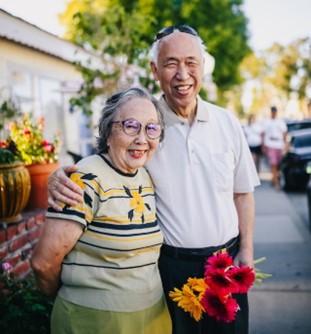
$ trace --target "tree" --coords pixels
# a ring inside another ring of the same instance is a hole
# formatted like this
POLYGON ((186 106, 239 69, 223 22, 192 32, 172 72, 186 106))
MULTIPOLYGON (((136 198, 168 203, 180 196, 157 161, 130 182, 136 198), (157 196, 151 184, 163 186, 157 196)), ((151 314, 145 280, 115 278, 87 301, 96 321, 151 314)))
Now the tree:
POLYGON ((280 101, 284 105, 293 97, 297 99, 303 112, 304 116, 309 116, 307 110, 310 99, 310 94, 308 97, 308 92, 311 88, 311 38, 302 38, 295 41, 286 46, 276 43, 269 48, 258 55, 252 54, 243 61, 242 72, 245 78, 255 81, 253 93, 253 103, 250 108, 252 113, 256 113, 262 108, 268 109, 270 102, 276 99, 280 101))
POLYGON ((144 69, 146 66, 146 58, 144 55, 148 45, 144 36, 148 36, 144 27, 148 26, 150 20, 147 19, 147 25, 145 24, 146 16, 144 18, 134 7, 129 11, 127 7, 120 5, 118 1, 96 0, 92 1, 88 0, 74 0, 69 3, 65 12, 61 16, 62 22, 68 26, 66 37, 73 42, 82 46, 94 53, 102 59, 103 68, 86 67, 80 63, 76 63, 76 65, 83 76, 84 82, 79 89, 77 97, 71 99, 72 105, 81 107, 84 113, 88 115, 92 114, 91 102, 98 96, 104 93, 109 94, 117 89, 133 84, 134 81, 139 75, 144 77, 146 85, 148 75, 144 69), (136 72, 140 69, 141 74, 136 72))
POLYGON ((284 93, 288 99, 291 97, 295 97, 298 101, 305 115, 307 115, 307 106, 311 99, 311 95, 308 96, 308 89, 311 90, 311 38, 303 38, 292 42, 286 47, 277 47, 275 53, 276 63, 273 76, 272 76, 271 80, 275 87, 284 93))
MULTIPOLYGON (((247 20, 242 10, 243 0, 195 0, 191 1, 181 0, 131 0, 71 0, 68 4, 65 12, 61 16, 61 20, 67 27, 67 38, 76 43, 92 50, 101 56, 106 67, 110 71, 101 77, 101 71, 94 72, 80 68, 89 83, 83 86, 79 94, 84 98, 77 104, 84 105, 100 91, 91 88, 92 83, 91 76, 98 81, 106 80, 110 83, 108 87, 113 90, 130 77, 126 74, 137 67, 141 69, 139 74, 140 82, 154 92, 157 86, 154 85, 148 65, 147 52, 156 32, 163 27, 169 25, 187 24, 193 26, 198 32, 207 45, 208 52, 216 58, 216 65, 213 75, 213 80, 218 88, 219 96, 223 97, 225 92, 236 85, 241 83, 241 78, 239 74, 239 64, 250 50, 247 44, 247 20), (111 85, 112 81, 116 85, 111 85)), ((103 84, 102 88, 107 92, 107 84, 103 84)))

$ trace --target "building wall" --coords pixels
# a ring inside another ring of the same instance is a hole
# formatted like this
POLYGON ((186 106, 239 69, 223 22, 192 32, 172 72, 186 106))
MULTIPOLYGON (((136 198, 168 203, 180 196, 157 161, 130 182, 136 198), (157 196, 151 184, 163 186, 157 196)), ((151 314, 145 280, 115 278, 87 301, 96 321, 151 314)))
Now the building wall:
POLYGON ((36 117, 43 116, 45 119, 45 134, 47 139, 52 139, 55 132, 59 132, 62 137, 63 148, 61 153, 60 164, 65 165, 72 162, 70 158, 66 153, 68 150, 77 154, 81 154, 81 120, 83 117, 79 111, 72 113, 70 110, 69 100, 74 95, 82 81, 81 74, 77 71, 72 63, 17 43, 0 38, 0 100, 7 94, 9 88, 17 100, 23 112, 31 112, 36 117))
MULTIPOLYGON (((31 71, 35 72, 65 81, 81 81, 81 75, 76 70, 73 64, 41 52, 7 40, 0 39, 0 60, 1 64, 4 63, 5 67, 2 67, 8 70, 11 65, 18 65, 26 67, 31 71)), ((8 72, 1 72, 1 80, 4 76, 8 81, 8 72)))
POLYGON ((0 223, 0 263, 7 262, 13 266, 12 271, 17 279, 25 276, 31 272, 30 259, 35 246, 41 233, 43 225, 45 221, 45 216, 44 212, 38 211, 22 213, 23 219, 17 223, 10 223, 8 224, 0 223))

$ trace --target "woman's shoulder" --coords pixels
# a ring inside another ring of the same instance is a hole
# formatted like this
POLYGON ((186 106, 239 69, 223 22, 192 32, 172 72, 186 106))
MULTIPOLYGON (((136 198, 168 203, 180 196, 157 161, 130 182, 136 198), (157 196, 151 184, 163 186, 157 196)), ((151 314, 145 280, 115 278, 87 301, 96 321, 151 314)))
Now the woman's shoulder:
POLYGON ((152 178, 151 177, 148 171, 145 167, 140 167, 137 174, 141 180, 143 180, 147 183, 153 184, 152 178))
POLYGON ((103 160, 99 155, 95 154, 84 158, 79 161, 76 165, 80 171, 88 172, 96 170, 98 168, 103 168, 103 164, 104 166, 105 164, 103 160))

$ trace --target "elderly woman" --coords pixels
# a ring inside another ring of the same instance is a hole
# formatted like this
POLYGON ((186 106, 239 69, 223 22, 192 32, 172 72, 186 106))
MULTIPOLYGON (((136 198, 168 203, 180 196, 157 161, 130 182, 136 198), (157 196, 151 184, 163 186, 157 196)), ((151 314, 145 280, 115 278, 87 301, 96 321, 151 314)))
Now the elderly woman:
POLYGON ((132 88, 114 95, 107 100, 99 124, 99 136, 97 140, 98 154, 85 158, 78 163, 78 169, 70 178, 84 190, 84 202, 75 206, 64 205, 61 213, 49 209, 42 235, 34 252, 31 263, 39 286, 47 295, 56 296, 51 318, 51 332, 57 334, 67 333, 148 334, 160 333, 167 334, 171 333, 171 324, 164 297, 157 262, 163 237, 156 220, 154 187, 151 178, 143 166, 154 154, 163 135, 163 125, 162 116, 156 100, 144 90, 137 88, 132 88))

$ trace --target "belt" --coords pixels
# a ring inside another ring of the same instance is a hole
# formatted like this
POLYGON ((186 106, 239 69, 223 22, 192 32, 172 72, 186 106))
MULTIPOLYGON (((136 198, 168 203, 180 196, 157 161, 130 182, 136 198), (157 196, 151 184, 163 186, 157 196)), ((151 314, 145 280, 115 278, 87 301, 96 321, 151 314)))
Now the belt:
POLYGON ((196 261, 204 261, 215 253, 222 252, 227 252, 232 251, 238 247, 239 242, 239 238, 235 237, 226 243, 222 245, 213 247, 199 248, 181 248, 163 244, 161 248, 161 255, 173 258, 177 260, 196 261))

